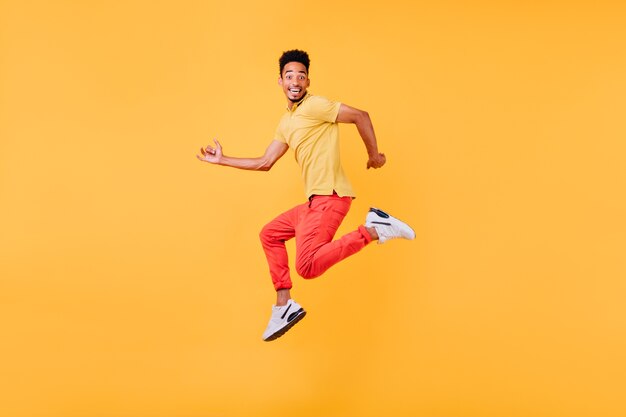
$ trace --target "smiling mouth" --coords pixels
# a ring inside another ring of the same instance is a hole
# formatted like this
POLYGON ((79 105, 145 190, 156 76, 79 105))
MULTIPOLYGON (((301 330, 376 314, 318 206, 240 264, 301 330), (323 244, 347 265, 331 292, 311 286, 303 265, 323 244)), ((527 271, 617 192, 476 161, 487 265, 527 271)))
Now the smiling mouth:
POLYGON ((293 94, 297 94, 301 92, 302 90, 298 88, 290 88, 289 91, 293 94))

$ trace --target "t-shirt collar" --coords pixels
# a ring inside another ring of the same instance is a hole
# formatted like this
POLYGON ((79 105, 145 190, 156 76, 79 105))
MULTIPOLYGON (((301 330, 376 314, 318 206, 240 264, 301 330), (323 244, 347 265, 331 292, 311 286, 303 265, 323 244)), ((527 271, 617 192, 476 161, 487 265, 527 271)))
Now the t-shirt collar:
POLYGON ((309 91, 307 91, 305 95, 301 100, 297 102, 292 105, 291 110, 287 105, 287 110, 292 112, 294 111, 311 95, 309 91))

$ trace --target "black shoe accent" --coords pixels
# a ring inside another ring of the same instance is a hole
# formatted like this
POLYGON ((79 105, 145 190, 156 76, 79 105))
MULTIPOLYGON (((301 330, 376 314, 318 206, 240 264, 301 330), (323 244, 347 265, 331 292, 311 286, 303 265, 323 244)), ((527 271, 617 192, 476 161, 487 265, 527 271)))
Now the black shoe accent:
POLYGON ((383 218, 388 218, 390 217, 388 214, 381 210, 376 208, 370 208, 370 210, 368 211, 376 213, 377 215, 383 218))
POLYGON ((291 308, 292 304, 289 304, 288 308, 285 311, 281 317, 281 319, 284 319, 286 315, 290 308, 291 308))
POLYGON ((292 313, 288 316, 287 321, 288 323, 295 319, 298 315, 304 311, 301 307, 298 311, 292 313))
POLYGON ((306 311, 301 307, 299 310, 291 314, 288 318, 288 323, 282 328, 277 331, 266 339, 264 341, 272 341, 282 336, 304 317, 306 316, 306 311))
POLYGON ((379 224, 384 225, 391 226, 391 223, 384 222, 372 221, 371 224, 379 224))

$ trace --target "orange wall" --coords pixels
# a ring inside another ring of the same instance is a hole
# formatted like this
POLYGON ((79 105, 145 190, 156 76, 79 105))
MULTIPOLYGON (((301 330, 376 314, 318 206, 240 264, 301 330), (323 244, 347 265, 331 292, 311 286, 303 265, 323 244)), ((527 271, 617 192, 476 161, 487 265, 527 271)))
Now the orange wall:
POLYGON ((4 0, 0 4, 0 348, 0 415, 10 417, 189 417, 222 416, 401 417, 625 416, 626 332, 626 222, 625 218, 626 8, 623 2, 529 2, 321 1, 304 3, 199 1, 57 2, 4 0), (292 332, 272 344, 260 341, 275 297, 257 235, 264 222, 303 199, 302 185, 291 151, 268 173, 243 172, 199 163, 194 156, 199 148, 219 136, 227 155, 256 156, 264 152, 285 105, 277 83, 277 56, 289 48, 305 48, 312 55, 311 91, 369 111, 389 164, 379 171, 365 170, 366 155, 354 126, 342 126, 344 163, 359 196, 339 233, 361 224, 369 204, 380 207, 410 222, 418 232, 416 241, 373 245, 311 282, 296 277, 293 295, 310 313, 292 332))

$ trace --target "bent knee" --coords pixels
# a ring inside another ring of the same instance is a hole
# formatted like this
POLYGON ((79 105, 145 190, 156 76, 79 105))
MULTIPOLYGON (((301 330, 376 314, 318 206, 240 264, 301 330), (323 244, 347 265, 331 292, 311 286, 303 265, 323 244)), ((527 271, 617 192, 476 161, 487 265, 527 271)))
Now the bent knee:
POLYGON ((264 226, 259 233, 259 238, 262 243, 265 243, 270 242, 273 240, 269 231, 269 228, 266 226, 264 226))
POLYGON ((319 277, 322 274, 314 268, 313 268, 312 264, 308 263, 303 263, 305 264, 298 265, 296 266, 296 270, 297 272, 302 278, 307 279, 311 279, 319 277))

